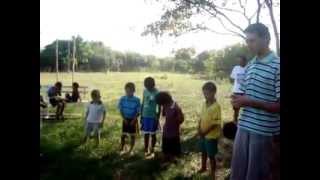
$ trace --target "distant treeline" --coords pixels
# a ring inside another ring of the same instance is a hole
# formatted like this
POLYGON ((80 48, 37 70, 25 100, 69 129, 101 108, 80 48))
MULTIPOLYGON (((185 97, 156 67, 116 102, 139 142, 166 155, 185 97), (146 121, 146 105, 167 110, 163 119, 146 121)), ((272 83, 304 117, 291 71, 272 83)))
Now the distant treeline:
MULTIPOLYGON (((75 37, 76 51, 75 55, 77 64, 75 64, 76 71, 98 72, 113 71, 125 72, 134 71, 162 71, 169 72, 190 73, 201 74, 210 77, 225 77, 229 75, 234 65, 237 64, 236 59, 237 55, 244 55, 248 58, 253 57, 249 53, 245 45, 241 44, 236 44, 220 50, 212 50, 204 51, 198 54, 197 54, 194 48, 183 48, 174 52, 174 57, 159 58, 153 55, 144 55, 134 52, 121 52, 113 50, 109 47, 105 46, 102 42, 92 41, 85 41, 79 36, 75 37)), ((73 41, 63 40, 59 40, 58 43, 59 71, 71 71, 72 67, 73 41)), ((52 72, 56 72, 56 40, 40 51, 40 71, 52 72)))

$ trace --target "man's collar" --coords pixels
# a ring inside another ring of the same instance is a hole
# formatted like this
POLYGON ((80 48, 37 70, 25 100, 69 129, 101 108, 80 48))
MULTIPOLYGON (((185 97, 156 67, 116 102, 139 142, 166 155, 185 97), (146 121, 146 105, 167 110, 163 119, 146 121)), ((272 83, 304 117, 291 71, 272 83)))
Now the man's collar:
POLYGON ((258 62, 263 63, 268 63, 277 58, 276 54, 274 52, 270 51, 267 56, 263 57, 262 59, 258 59, 256 55, 254 58, 254 62, 253 60, 254 63, 258 62))

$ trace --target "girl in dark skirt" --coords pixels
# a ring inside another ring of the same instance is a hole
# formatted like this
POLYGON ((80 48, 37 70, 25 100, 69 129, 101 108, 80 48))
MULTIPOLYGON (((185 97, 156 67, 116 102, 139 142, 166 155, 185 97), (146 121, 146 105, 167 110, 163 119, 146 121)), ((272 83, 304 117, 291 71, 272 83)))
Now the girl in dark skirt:
POLYGON ((163 127, 162 146, 162 151, 164 155, 164 160, 166 161, 170 161, 175 160, 173 159, 181 154, 180 133, 180 125, 183 123, 184 119, 184 114, 183 114, 181 109, 177 103, 173 101, 171 96, 169 93, 165 92, 160 92, 156 97, 156 103, 163 107, 163 115, 166 117, 165 122, 163 127))

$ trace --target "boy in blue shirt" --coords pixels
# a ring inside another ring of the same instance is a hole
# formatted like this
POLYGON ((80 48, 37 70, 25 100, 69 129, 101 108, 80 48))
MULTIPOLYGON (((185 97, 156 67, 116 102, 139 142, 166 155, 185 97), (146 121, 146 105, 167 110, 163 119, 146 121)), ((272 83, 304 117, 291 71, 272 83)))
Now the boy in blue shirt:
POLYGON ((124 150, 125 140, 127 136, 130 136, 131 138, 130 148, 129 153, 132 154, 132 152, 135 142, 135 135, 137 131, 137 119, 140 113, 140 108, 141 108, 140 104, 140 100, 138 97, 134 96, 135 88, 135 87, 134 83, 130 82, 125 85, 125 89, 126 95, 121 97, 118 106, 121 116, 123 120, 122 131, 121 142, 121 146, 120 150, 122 155, 124 150))

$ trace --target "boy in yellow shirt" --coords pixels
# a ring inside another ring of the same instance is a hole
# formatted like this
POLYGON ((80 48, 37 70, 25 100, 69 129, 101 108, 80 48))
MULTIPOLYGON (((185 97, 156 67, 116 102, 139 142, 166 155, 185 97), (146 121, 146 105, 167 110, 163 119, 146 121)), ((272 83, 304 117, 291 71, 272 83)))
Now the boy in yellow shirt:
POLYGON ((216 101, 215 97, 216 91, 216 85, 212 82, 207 82, 202 86, 203 93, 206 101, 203 106, 201 111, 199 124, 198 128, 199 142, 200 151, 202 152, 201 163, 201 168, 198 173, 206 172, 206 165, 208 156, 210 160, 211 172, 212 178, 215 179, 215 175, 216 163, 215 156, 218 151, 218 139, 220 135, 221 131, 221 110, 220 106, 216 101))

